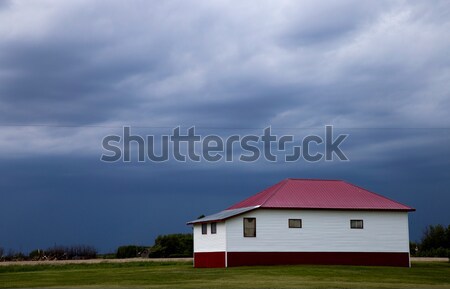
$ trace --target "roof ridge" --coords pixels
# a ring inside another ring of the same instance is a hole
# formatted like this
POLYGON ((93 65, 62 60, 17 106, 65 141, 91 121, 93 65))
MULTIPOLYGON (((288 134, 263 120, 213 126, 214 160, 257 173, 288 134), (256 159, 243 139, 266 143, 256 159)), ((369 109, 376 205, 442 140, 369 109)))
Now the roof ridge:
POLYGON ((370 190, 366 189, 354 184, 350 183, 346 181, 344 181, 345 183, 355 187, 359 189, 360 190, 362 190, 377 196, 388 200, 392 202, 396 203, 403 206, 414 210, 415 212, 415 208, 409 206, 397 201, 385 196, 374 192, 370 190))
POLYGON ((290 179, 291 178, 286 178, 288 179, 285 179, 278 183, 280 184, 273 192, 260 206, 260 207, 264 207, 262 206, 267 203, 271 198, 275 196, 275 195, 281 188, 285 186, 285 185, 290 179))

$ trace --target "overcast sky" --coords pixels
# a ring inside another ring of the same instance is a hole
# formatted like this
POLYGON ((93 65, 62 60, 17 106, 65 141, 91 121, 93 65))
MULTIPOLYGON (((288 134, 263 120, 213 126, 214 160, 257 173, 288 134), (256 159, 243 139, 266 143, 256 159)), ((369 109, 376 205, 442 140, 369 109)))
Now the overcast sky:
POLYGON ((226 1, 4 1, 0 6, 0 247, 26 251, 55 245, 90 244, 105 252, 124 244, 152 244, 156 235, 191 231, 185 223, 202 214, 214 213, 287 177, 343 179, 416 208, 410 215, 410 239, 417 240, 427 224, 449 224, 450 182, 450 6, 448 1, 226 1), (293 163, 259 161, 254 163, 226 162, 106 163, 100 162, 102 137, 112 133, 120 133, 122 125, 131 125, 133 133, 144 135, 170 133, 171 128, 196 126, 201 135, 261 134, 264 127, 271 126, 277 135, 290 134, 300 138, 311 133, 323 135, 323 126, 332 124, 338 133, 350 134, 342 147, 351 161, 307 163, 303 160, 293 163))

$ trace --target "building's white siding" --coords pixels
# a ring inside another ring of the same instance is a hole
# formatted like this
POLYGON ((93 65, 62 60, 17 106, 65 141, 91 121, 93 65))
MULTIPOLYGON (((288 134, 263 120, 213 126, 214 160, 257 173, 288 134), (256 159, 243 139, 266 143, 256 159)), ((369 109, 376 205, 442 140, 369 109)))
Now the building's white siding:
POLYGON ((217 234, 211 234, 211 228, 210 223, 208 223, 207 230, 207 234, 205 235, 202 234, 202 224, 194 224, 194 252, 210 252, 225 251, 226 247, 226 229, 225 222, 217 222, 217 234))
POLYGON ((220 248, 224 249, 225 243, 222 237, 226 237, 226 251, 233 252, 284 252, 288 251, 309 252, 409 252, 408 214, 404 212, 346 211, 258 209, 226 220, 226 235, 222 231, 224 227, 220 226, 220 234, 215 239, 210 235, 201 235, 201 225, 195 225, 195 250, 216 250, 220 248), (243 217, 256 217, 256 237, 243 237, 243 217), (350 219, 364 219, 364 229, 350 229, 350 219), (302 219, 302 228, 288 228, 288 218, 302 219))

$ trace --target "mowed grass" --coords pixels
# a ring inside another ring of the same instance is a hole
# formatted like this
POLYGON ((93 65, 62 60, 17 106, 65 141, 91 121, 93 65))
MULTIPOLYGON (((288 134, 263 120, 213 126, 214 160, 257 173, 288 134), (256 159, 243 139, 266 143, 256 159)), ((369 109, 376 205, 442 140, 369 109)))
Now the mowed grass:
POLYGON ((87 287, 94 288, 221 288, 450 288, 450 263, 413 263, 413 268, 337 266, 312 266, 306 265, 284 266, 239 267, 224 269, 194 269, 190 263, 172 263, 135 262, 131 263, 115 263, 51 265, 22 265, 0 266, 0 288, 64 287, 73 288, 87 287))

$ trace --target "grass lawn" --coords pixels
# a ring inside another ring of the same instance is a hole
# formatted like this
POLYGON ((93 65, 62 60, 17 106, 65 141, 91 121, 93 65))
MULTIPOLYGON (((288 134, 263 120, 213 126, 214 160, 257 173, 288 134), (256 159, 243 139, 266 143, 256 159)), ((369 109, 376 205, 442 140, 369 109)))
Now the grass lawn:
POLYGON ((0 288, 63 287, 78 288, 82 287, 101 288, 130 288, 134 287, 143 288, 331 288, 450 288, 450 263, 427 263, 423 262, 413 263, 413 268, 377 267, 327 266, 311 266, 307 265, 287 266, 239 267, 224 269, 194 269, 190 263, 172 263, 135 262, 131 263, 114 263, 51 265, 22 265, 0 266, 0 288))

